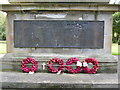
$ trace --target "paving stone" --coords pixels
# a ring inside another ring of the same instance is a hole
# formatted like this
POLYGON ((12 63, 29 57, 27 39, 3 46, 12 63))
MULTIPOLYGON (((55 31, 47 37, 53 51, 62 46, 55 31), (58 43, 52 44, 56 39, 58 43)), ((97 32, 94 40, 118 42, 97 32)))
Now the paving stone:
POLYGON ((0 74, 2 74, 2 88, 117 88, 118 86, 118 78, 117 74, 64 74, 66 73, 59 75, 58 75, 54 73, 35 73, 31 75, 27 73, 11 72, 1 72, 0 74))
POLYGON ((95 88, 102 88, 100 87, 104 88, 108 88, 106 87, 113 88, 118 88, 118 74, 94 74, 89 76, 92 78, 93 86, 95 88))

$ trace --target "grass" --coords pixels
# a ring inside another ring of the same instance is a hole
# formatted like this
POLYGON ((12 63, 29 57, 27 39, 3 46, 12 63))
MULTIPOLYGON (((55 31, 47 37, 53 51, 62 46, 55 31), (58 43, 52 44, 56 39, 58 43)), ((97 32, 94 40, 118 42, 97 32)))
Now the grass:
POLYGON ((0 54, 2 54, 6 53, 6 41, 0 41, 0 54))
POLYGON ((6 43, 6 41, 0 41, 0 43, 6 43))
POLYGON ((120 44, 118 47, 118 44, 112 44, 112 55, 120 55, 120 44))
MULTIPOLYGON (((112 44, 112 55, 120 55, 120 44, 118 47, 118 44, 112 44), (119 46, 119 51, 118 49, 119 46)), ((6 41, 0 41, 0 54, 2 54, 6 53, 6 41)))

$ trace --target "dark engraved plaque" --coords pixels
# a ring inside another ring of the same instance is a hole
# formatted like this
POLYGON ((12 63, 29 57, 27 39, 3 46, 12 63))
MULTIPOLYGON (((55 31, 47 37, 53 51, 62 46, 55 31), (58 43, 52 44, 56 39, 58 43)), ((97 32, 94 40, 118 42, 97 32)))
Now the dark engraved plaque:
POLYGON ((69 21, 63 20, 15 20, 14 23, 14 46, 17 47, 23 47, 27 48, 34 47, 69 47, 86 48, 91 48, 93 49, 98 48, 103 48, 104 36, 104 22, 102 21, 88 21, 70 20, 69 21))

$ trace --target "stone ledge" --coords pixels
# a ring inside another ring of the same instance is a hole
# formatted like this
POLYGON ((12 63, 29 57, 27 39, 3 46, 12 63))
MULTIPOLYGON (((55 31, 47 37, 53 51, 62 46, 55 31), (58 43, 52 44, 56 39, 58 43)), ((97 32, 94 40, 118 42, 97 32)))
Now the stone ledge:
POLYGON ((10 72, 1 72, 0 74, 2 74, 2 88, 118 88, 118 75, 116 74, 64 74, 60 75, 49 73, 36 73, 32 75, 26 73, 10 72))
POLYGON ((56 57, 61 58, 61 59, 66 61, 68 59, 72 57, 75 57, 81 59, 79 60, 84 60, 86 58, 95 58, 99 61, 97 62, 117 62, 118 60, 117 61, 118 58, 112 55, 108 54, 104 54, 100 55, 102 54, 97 55, 96 53, 96 55, 88 54, 60 54, 46 53, 22 53, 24 54, 20 53, 16 54, 18 53, 7 53, 7 55, 6 53, 2 59, 3 62, 10 61, 17 61, 15 62, 19 61, 18 62, 22 60, 23 59, 28 58, 26 57, 31 57, 35 59, 37 61, 48 61, 53 58, 56 57))
POLYGON ((31 3, 38 2, 86 2, 84 3, 89 2, 93 2, 102 3, 100 2, 105 3, 109 3, 111 1, 109 0, 18 0, 20 1, 16 0, 7 0, 11 3, 24 3, 29 2, 29 3, 33 2, 31 3))
POLYGON ((31 11, 46 10, 55 10, 59 11, 64 10, 64 11, 68 10, 75 11, 102 11, 115 12, 119 10, 119 5, 114 5, 108 4, 110 5, 106 4, 108 5, 104 4, 94 4, 88 3, 90 4, 76 3, 51 3, 47 2, 49 3, 19 3, 15 4, 15 3, 12 4, 8 4, 0 5, 0 10, 7 12, 8 11, 14 12, 15 10, 15 12, 18 11, 18 12, 23 11, 21 12, 26 11, 31 11))
MULTIPOLYGON (((65 63, 69 58, 74 57, 81 59, 79 60, 82 61, 86 58, 88 58, 88 57, 97 59, 99 63, 99 66, 98 73, 117 73, 117 69, 118 63, 117 58, 116 58, 112 55, 78 55, 74 54, 76 55, 70 54, 72 55, 68 54, 46 54, 48 53, 40 54, 36 53, 20 54, 9 53, 5 55, 0 61, 1 64, 2 62, 2 70, 5 71, 13 71, 22 72, 21 67, 21 62, 22 60, 28 58, 26 57, 31 57, 35 59, 37 62, 38 60, 38 66, 39 64, 37 72, 48 72, 47 67, 47 66, 46 64, 46 69, 44 70, 42 70, 42 64, 43 62, 47 64, 47 63, 49 60, 55 57, 61 58, 65 63)), ((75 66, 76 65, 72 66, 75 67, 75 66)))

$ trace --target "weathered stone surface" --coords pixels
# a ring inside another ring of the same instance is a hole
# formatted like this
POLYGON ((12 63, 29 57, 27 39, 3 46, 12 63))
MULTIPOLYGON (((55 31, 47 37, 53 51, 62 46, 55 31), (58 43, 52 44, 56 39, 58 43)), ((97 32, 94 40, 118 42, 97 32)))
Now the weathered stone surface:
POLYGON ((18 0, 20 1, 16 0, 7 0, 11 3, 23 3, 28 2, 26 3, 31 2, 31 3, 38 2, 95 2, 99 3, 104 2, 105 4, 105 2, 109 3, 110 0, 103 0, 105 1, 101 0, 18 0))
POLYGON ((61 3, 48 3, 47 4, 45 3, 33 3, 31 4, 22 4, 24 5, 20 4, 12 4, 2 5, 1 11, 2 9, 2 11, 17 12, 15 11, 22 12, 26 12, 33 11, 32 13, 34 13, 34 11, 38 10, 51 10, 49 11, 54 10, 59 10, 57 11, 64 10, 68 10, 75 11, 73 10, 78 11, 104 11, 111 12, 115 12, 119 10, 119 6, 117 5, 108 5, 104 4, 106 5, 102 4, 99 5, 95 4, 87 4, 89 5, 85 4, 77 3, 78 4, 74 3, 70 4, 72 3, 63 3, 65 4, 61 3), (49 4, 49 8, 48 5, 48 4, 49 4))
POLYGON ((103 84, 104 81, 104 84, 116 84, 117 81, 118 83, 118 75, 116 74, 104 74, 106 75, 102 74, 93 74, 89 76, 91 77, 94 84, 103 84), (108 81, 111 79, 111 82, 108 81), (113 81, 116 80, 116 82, 113 81), (109 76, 108 77, 108 75, 109 75, 109 76))
POLYGON ((88 21, 70 20, 52 20, 48 21, 44 20, 24 20, 15 20, 14 23, 14 47, 16 48, 20 47, 25 48, 29 48, 34 47, 32 48, 43 47, 47 47, 56 48, 56 47, 63 48, 69 47, 67 48, 80 48, 85 49, 83 48, 99 49, 103 48, 104 36, 104 22, 102 21, 88 21))
POLYGON ((111 42, 112 42, 110 34, 111 32, 111 16, 113 12, 118 10, 118 6, 112 5, 102 5, 92 4, 86 5, 88 4, 75 3, 69 4, 71 3, 63 3, 65 4, 57 3, 58 4, 49 3, 47 4, 41 3, 34 3, 30 4, 16 4, 4 5, 2 6, 2 10, 10 12, 8 13, 7 22, 7 31, 8 29, 7 38, 7 52, 10 53, 59 53, 63 54, 68 53, 75 53, 83 54, 81 53, 88 54, 98 54, 105 53, 103 54, 110 53, 111 53, 111 42), (76 48, 77 49, 69 48, 60 48, 62 49, 57 48, 53 49, 54 48, 15 48, 14 45, 14 39, 13 34, 14 36, 13 27, 14 29, 13 24, 14 20, 99 20, 99 21, 101 20, 105 22, 105 33, 109 34, 104 39, 104 50, 98 49, 100 50, 93 49, 95 50, 88 50, 76 48), (63 15, 66 17, 59 18, 54 17, 50 18, 53 14, 53 16, 59 15, 63 15), (42 11, 41 10, 41 9, 45 11, 44 12, 42 11), (58 10, 56 11, 51 11, 53 10, 58 10), (46 16, 47 16, 49 17, 45 17, 46 16), (48 5, 49 4, 49 8, 48 5), (68 9, 69 8, 71 9, 68 9), (105 15, 102 15, 103 14, 105 15))
POLYGON ((49 73, 36 73, 32 75, 26 73, 10 72, 4 72, 0 73, 1 75, 2 73, 2 88, 118 88, 118 78, 117 74, 90 74, 92 75, 88 74, 64 74, 60 75, 49 73), (101 85, 102 85, 102 87, 98 87, 101 85))
POLYGON ((104 88, 110 87, 110 88, 115 88, 116 87, 118 88, 118 84, 116 84, 116 82, 118 83, 118 75, 117 74, 108 74, 108 75, 104 75, 104 74, 90 75, 91 78, 92 78, 92 81, 93 81, 93 86, 94 88, 101 88, 101 87, 104 87, 104 88), (113 81, 116 80, 116 82, 113 81), (108 82, 111 81, 111 82, 108 82), (104 84, 103 83, 104 82, 104 84), (105 84, 105 85, 104 85, 105 84))
MULTIPOLYGON (((14 4, 0 5, 0 10, 5 11, 8 13, 7 16, 7 52, 10 53, 26 53, 25 55, 23 54, 17 55, 17 54, 9 57, 9 55, 5 55, 7 56, 2 59, 5 60, 1 63, 6 63, 3 67, 7 70, 7 68, 10 68, 12 70, 20 70, 20 66, 19 68, 15 65, 7 65, 7 63, 15 63, 20 63, 21 59, 23 59, 27 57, 32 57, 41 63, 42 62, 46 62, 50 59, 56 56, 61 58, 65 60, 65 61, 70 57, 79 57, 82 61, 84 58, 91 57, 95 57, 99 62, 101 66, 98 72, 102 72, 103 71, 107 72, 111 71, 115 73, 116 73, 117 69, 117 60, 113 57, 108 55, 108 52, 110 55, 111 51, 111 44, 112 40, 111 36, 112 28, 112 14, 117 11, 118 11, 120 7, 117 5, 95 4, 97 3, 73 3, 58 3, 60 2, 52 3, 46 3, 40 2, 42 3, 18 3, 14 4), (103 21, 105 22, 104 35, 105 36, 104 41, 104 49, 83 49, 75 48, 77 49, 69 48, 61 48, 63 49, 55 48, 56 49, 50 48, 15 48, 14 45, 14 39, 13 35, 14 35, 13 29, 14 29, 13 24, 14 20, 96 20, 103 21), (62 13, 64 17, 54 17, 53 19, 53 16, 60 15, 62 13), (45 53, 46 54, 41 54, 41 53, 45 53), (38 54, 36 53, 40 53, 40 55, 38 54), (73 55, 76 54, 78 55, 73 55), (51 17, 52 15, 52 19, 51 17)), ((101 1, 104 2, 106 1, 101 1)))
POLYGON ((103 12, 99 13, 96 14, 95 12, 85 11, 69 11, 71 12, 67 11, 61 12, 62 11, 51 12, 47 11, 43 12, 39 12, 35 11, 31 13, 29 12, 25 12, 22 14, 18 12, 17 11, 14 15, 13 12, 9 13, 7 19, 7 26, 8 30, 7 37, 7 52, 10 53, 62 53, 60 54, 67 53, 73 53, 77 54, 75 53, 83 54, 81 53, 88 54, 95 54, 93 53, 98 54, 100 54, 105 53, 103 54, 110 53, 111 53, 111 33, 110 35, 111 26, 110 28, 111 23, 106 24, 108 23, 106 22, 111 22, 111 17, 109 16, 113 13, 111 12, 112 13, 107 13, 103 12), (14 45, 14 39, 13 34, 14 36, 13 27, 14 29, 13 24, 14 20, 80 20, 78 19, 87 20, 101 20, 105 22, 105 26, 104 31, 105 31, 104 44, 104 50, 98 49, 98 50, 96 49, 92 50, 88 49, 90 50, 75 48, 77 49, 69 48, 60 48, 62 49, 56 48, 15 48, 14 45), (54 15, 58 17, 59 16, 61 15, 65 16, 61 18, 51 17, 50 16, 53 16, 51 15, 55 16, 54 15), (37 14, 32 14, 32 13, 36 13, 37 14), (48 16, 50 17, 46 17, 44 16, 48 16))
MULTIPOLYGON (((30 53, 28 54, 7 54, 3 57, 2 62, 3 63, 2 68, 3 71, 13 71, 22 72, 21 67, 21 62, 22 60, 28 58, 26 57, 31 57, 35 59, 35 60, 39 62, 38 64, 38 68, 40 68, 36 71, 39 72, 48 72, 47 65, 46 66, 45 70, 42 69, 42 63, 45 62, 47 64, 48 61, 53 58, 56 57, 61 58, 65 63, 69 58, 74 57, 79 58, 81 62, 82 61, 86 58, 88 58, 88 57, 97 59, 99 63, 99 67, 101 68, 98 69, 98 73, 117 73, 117 64, 118 66, 117 60, 114 56, 110 55, 105 56, 107 55, 76 55, 70 54, 72 55, 68 54, 67 55, 63 54, 65 55, 57 54, 41 54, 37 53, 39 54, 36 53, 32 54, 34 53, 30 53)), ((76 65, 72 66, 75 67, 75 66, 76 65)), ((59 66, 58 64, 57 66, 59 66)))
POLYGON ((112 15, 111 17, 110 13, 99 13, 97 17, 97 20, 101 20, 105 21, 104 26, 104 50, 108 53, 112 52, 111 51, 111 46, 112 48, 111 44, 112 46, 112 27, 109 26, 112 26, 112 21, 113 23, 112 19, 112 15))

